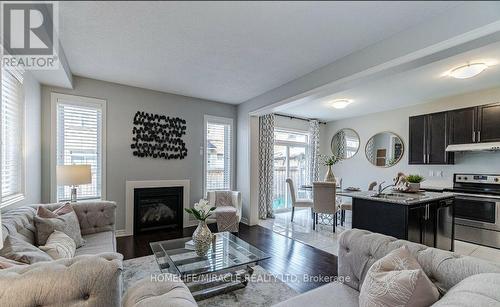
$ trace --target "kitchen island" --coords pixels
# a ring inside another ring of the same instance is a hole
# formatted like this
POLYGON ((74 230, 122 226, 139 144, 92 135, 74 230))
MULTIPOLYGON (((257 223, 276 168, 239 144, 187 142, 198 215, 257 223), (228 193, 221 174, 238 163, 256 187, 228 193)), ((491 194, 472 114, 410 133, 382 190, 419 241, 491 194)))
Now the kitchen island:
POLYGON ((352 198, 352 228, 364 229, 406 240, 445 250, 453 251, 454 233, 454 195, 450 193, 422 192, 413 194, 400 192, 380 193, 373 192, 346 192, 338 193, 339 195, 352 198))

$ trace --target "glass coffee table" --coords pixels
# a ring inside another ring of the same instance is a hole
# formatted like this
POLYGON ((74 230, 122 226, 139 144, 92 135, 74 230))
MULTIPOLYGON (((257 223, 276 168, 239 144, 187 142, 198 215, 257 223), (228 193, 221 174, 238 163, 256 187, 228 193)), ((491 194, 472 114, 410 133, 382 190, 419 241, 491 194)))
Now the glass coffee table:
POLYGON ((257 265, 259 261, 269 258, 266 254, 250 244, 228 232, 215 233, 210 248, 205 256, 198 256, 194 250, 184 248, 185 244, 191 240, 191 237, 150 243, 151 248, 154 254, 162 273, 170 273, 179 276, 187 286, 197 301, 220 294, 236 290, 246 286, 250 277, 253 273, 253 266, 257 265))

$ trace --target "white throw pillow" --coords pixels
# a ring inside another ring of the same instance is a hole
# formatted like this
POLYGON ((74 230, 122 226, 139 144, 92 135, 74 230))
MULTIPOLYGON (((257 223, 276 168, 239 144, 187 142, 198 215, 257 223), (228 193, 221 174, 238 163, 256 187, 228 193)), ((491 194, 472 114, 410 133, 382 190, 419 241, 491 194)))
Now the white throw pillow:
POLYGON ((426 307, 431 305, 439 299, 439 293, 436 287, 425 274, 417 260, 411 255, 406 246, 402 247, 391 252, 384 257, 375 262, 368 271, 360 290, 359 303, 359 307, 396 307, 400 306, 413 307, 426 307))
POLYGON ((70 237, 64 233, 55 229, 54 232, 49 236, 45 245, 38 248, 45 252, 55 260, 56 259, 67 258, 71 258, 75 255, 76 247, 75 241, 70 237))

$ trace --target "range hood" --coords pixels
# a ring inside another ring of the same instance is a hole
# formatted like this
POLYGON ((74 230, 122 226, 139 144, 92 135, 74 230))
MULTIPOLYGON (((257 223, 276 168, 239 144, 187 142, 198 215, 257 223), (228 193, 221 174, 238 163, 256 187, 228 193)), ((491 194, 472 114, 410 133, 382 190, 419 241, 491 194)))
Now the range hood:
POLYGON ((466 144, 452 145, 448 145, 446 149, 446 152, 457 152, 478 151, 500 151, 500 142, 490 142, 488 143, 476 143, 466 144))

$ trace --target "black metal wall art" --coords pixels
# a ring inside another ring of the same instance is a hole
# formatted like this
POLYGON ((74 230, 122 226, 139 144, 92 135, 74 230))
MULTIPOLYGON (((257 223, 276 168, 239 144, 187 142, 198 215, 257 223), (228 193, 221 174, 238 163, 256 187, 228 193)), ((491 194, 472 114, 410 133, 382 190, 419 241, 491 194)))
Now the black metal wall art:
POLYGON ((188 151, 182 138, 186 133, 186 120, 176 117, 175 118, 162 115, 154 114, 138 111, 135 115, 133 121, 134 126, 132 133, 133 134, 131 147, 133 151, 133 156, 144 157, 161 158, 169 160, 172 159, 184 159, 187 155, 188 151))

